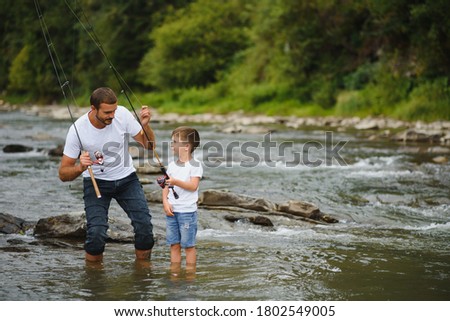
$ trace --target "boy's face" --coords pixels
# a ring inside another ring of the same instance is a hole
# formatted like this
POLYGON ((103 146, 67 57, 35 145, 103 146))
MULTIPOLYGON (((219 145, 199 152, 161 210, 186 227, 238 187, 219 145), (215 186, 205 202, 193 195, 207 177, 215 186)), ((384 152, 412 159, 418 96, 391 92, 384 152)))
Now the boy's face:
POLYGON ((180 156, 180 153, 184 153, 185 152, 189 153, 189 149, 190 149, 189 143, 180 140, 180 135, 174 135, 173 137, 172 135, 171 147, 173 152, 175 156, 180 156))

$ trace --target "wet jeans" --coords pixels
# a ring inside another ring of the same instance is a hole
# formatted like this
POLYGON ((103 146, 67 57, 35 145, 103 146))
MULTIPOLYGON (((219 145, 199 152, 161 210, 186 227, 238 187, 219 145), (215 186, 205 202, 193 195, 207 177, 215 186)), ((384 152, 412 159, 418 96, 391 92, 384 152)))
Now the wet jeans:
POLYGON ((131 223, 134 229, 135 239, 135 248, 138 250, 147 250, 152 249, 154 242, 150 211, 141 185, 136 174, 136 172, 122 179, 114 181, 96 180, 102 197, 97 199, 92 182, 90 178, 84 178, 83 182, 84 186, 84 197, 87 225, 87 234, 85 244, 85 251, 92 255, 98 255, 103 253, 107 237, 108 223, 108 210, 112 199, 114 198, 131 219, 131 223))

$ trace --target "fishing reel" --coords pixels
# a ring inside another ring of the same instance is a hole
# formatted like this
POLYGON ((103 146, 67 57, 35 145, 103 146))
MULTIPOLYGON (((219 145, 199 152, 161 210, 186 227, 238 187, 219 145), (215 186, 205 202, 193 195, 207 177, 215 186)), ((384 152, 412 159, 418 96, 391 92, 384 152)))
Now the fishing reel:
POLYGON ((101 172, 104 172, 104 168, 103 165, 104 161, 104 157, 102 153, 99 151, 95 151, 94 154, 96 161, 94 161, 94 165, 95 164, 102 166, 100 168, 101 172))
MULTIPOLYGON (((169 177, 167 176, 162 176, 157 178, 157 182, 160 187, 164 189, 166 186, 167 185, 166 180, 169 177)), ((174 189, 174 186, 169 185, 168 187, 172 190, 175 200, 179 198, 179 196, 174 189)))
POLYGON ((100 151, 96 151, 95 150, 94 155, 96 159, 96 162, 94 162, 100 164, 98 165, 103 165, 104 158, 102 153, 100 151))
POLYGON ((166 177, 164 176, 160 176, 162 177, 159 177, 156 179, 158 184, 161 188, 165 188, 166 184, 166 177))

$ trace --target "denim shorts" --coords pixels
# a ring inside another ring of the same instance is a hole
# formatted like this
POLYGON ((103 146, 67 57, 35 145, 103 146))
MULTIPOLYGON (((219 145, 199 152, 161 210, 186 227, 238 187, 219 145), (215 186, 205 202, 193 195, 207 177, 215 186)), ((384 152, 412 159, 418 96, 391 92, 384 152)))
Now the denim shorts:
POLYGON ((195 242, 197 231, 197 222, 198 216, 197 211, 185 213, 173 212, 174 216, 166 216, 166 240, 168 245, 180 244, 182 248, 187 248, 195 246, 195 242))
POLYGON ((114 198, 126 213, 130 219, 134 230, 135 242, 135 248, 138 250, 151 250, 154 244, 153 229, 150 212, 148 206, 143 190, 136 173, 133 173, 122 179, 114 181, 109 181, 97 179, 97 183, 102 196, 101 198, 97 198, 90 178, 84 178, 84 197, 87 225, 87 232, 85 244, 85 251, 92 255, 97 255, 103 253, 107 238, 108 222, 108 212, 111 201, 114 198))

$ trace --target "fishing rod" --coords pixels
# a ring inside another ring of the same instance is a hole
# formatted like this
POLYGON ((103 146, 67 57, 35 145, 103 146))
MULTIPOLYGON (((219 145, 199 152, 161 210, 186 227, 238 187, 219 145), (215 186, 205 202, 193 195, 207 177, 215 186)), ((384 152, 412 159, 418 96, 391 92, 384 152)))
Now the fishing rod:
MULTIPOLYGON (((74 127, 75 132, 80 145, 81 151, 84 152, 84 148, 77 128, 75 122, 70 106, 69 100, 66 93, 65 88, 67 88, 73 101, 75 101, 74 95, 69 82, 64 72, 63 68, 52 41, 40 6, 38 0, 34 0, 36 11, 39 18, 40 25, 47 47, 57 80, 68 109, 72 124, 74 127)), ((93 184, 94 188, 97 198, 101 198, 101 194, 100 192, 91 166, 88 166, 89 175, 93 184)))
MULTIPOLYGON (((112 71, 118 82, 122 92, 125 96, 135 116, 135 117, 142 129, 141 131, 145 136, 148 142, 151 143, 152 149, 152 153, 156 159, 158 163, 163 176, 157 179, 158 184, 164 189, 166 183, 166 179, 170 178, 168 175, 165 167, 161 161, 157 152, 154 142, 152 143, 139 117, 127 92, 127 90, 132 93, 135 98, 140 104, 142 107, 142 104, 136 96, 118 71, 113 64, 109 58, 93 27, 90 23, 81 5, 78 5, 83 18, 85 22, 83 22, 79 15, 74 11, 72 7, 67 0, 64 0, 66 5, 72 14, 78 21, 82 27, 86 32, 99 50, 107 62, 108 66, 112 71)), ((172 190, 174 197, 178 200, 178 195, 175 191, 173 186, 169 186, 172 190)))

